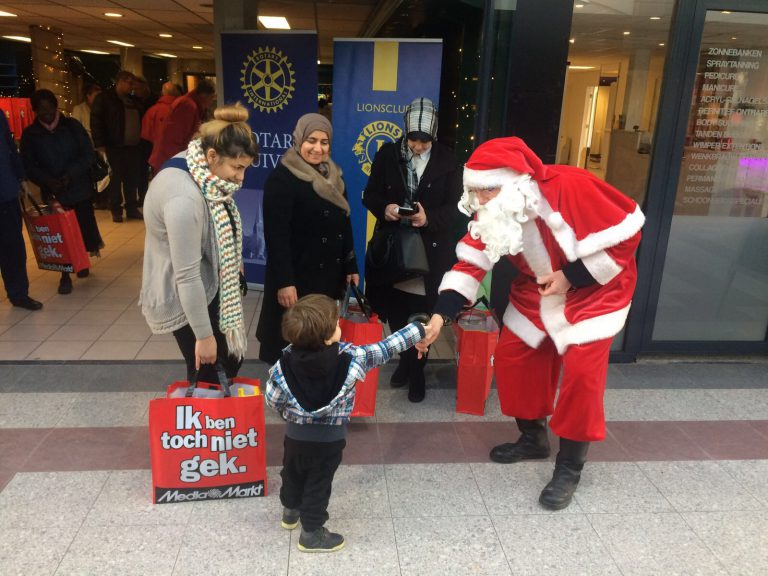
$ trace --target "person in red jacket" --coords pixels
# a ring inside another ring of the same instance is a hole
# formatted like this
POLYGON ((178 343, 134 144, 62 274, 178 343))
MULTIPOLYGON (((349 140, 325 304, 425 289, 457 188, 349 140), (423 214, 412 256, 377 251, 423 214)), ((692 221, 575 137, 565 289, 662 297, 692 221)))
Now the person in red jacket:
POLYGON ((475 150, 465 166, 463 178, 465 191, 458 209, 474 217, 456 251, 459 262, 443 277, 430 325, 439 329, 417 346, 423 354, 446 320, 455 316, 466 302, 473 302, 481 280, 499 259, 505 256, 518 271, 511 286, 501 333, 494 356, 494 369, 502 413, 515 417, 521 434, 517 442, 498 445, 491 450, 490 459, 501 464, 550 456, 546 418, 553 415, 548 425, 561 440, 553 476, 538 498, 544 508, 559 510, 569 505, 577 487, 590 442, 605 439, 603 399, 611 339, 623 328, 636 284, 635 254, 645 216, 634 201, 580 167, 544 165, 520 138, 490 139, 475 150))
POLYGON ((169 82, 165 82, 162 87, 162 94, 156 103, 147 110, 142 120, 141 138, 155 145, 158 140, 164 124, 171 112, 173 102, 180 96, 176 84, 169 82))
POLYGON ((209 82, 202 80, 197 85, 195 89, 176 99, 157 139, 153 143, 153 149, 149 162, 155 173, 159 171, 165 161, 184 150, 197 132, 201 123, 205 118, 208 110, 215 100, 215 87, 209 82))

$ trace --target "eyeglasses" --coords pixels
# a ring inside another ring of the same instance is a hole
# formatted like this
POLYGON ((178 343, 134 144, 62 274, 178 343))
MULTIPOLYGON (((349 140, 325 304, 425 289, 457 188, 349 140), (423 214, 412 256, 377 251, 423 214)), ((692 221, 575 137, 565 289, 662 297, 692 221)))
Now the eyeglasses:
POLYGON ((501 187, 499 186, 495 186, 493 187, 487 187, 477 188, 473 187, 467 188, 468 192, 473 193, 477 195, 490 195, 495 194, 499 192, 501 187))

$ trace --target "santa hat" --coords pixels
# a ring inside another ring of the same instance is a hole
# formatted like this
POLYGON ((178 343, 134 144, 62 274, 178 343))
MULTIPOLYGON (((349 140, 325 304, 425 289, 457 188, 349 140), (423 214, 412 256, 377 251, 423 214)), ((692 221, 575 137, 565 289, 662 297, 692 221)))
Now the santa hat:
POLYGON ((532 195, 529 186, 523 184, 531 179, 536 180, 546 179, 546 167, 530 148, 519 138, 515 137, 493 139, 485 142, 476 148, 465 165, 463 174, 464 194, 459 204, 459 209, 466 214, 471 214, 469 188, 501 188, 502 192, 509 191, 513 188, 520 188, 526 196, 532 195))

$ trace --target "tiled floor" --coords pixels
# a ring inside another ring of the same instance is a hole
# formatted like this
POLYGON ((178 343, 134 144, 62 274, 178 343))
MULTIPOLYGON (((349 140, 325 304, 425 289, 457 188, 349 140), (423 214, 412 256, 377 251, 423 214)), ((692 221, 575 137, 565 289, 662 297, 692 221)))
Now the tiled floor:
MULTIPOLYGON (((493 390, 482 417, 456 413, 451 341, 445 338, 435 350, 427 371, 428 393, 424 404, 409 404, 405 391, 387 387, 393 366, 381 369, 375 416, 353 421, 331 500, 329 527, 346 535, 347 547, 332 555, 307 555, 296 551, 297 535, 279 528, 279 499, 282 421, 268 411, 266 430, 268 497, 152 506, 147 424, 148 403, 185 372, 173 339, 150 335, 136 306, 144 228, 138 221, 115 225, 101 214, 100 223, 108 246, 87 280, 77 280, 71 296, 56 295, 57 274, 30 269, 33 296, 46 302, 44 311, 26 314, 0 300, 0 576, 237 575, 550 575, 768 575, 768 365, 763 358, 748 362, 646 362, 610 366, 606 393, 607 439, 594 445, 573 505, 559 513, 539 508, 537 496, 551 475, 552 459, 504 466, 487 461, 489 447, 515 437, 514 423, 502 414, 493 390)), ((257 342, 253 339, 241 375, 265 379, 267 367, 255 359, 257 342)), ((260 294, 252 290, 246 304, 253 334, 260 294)))

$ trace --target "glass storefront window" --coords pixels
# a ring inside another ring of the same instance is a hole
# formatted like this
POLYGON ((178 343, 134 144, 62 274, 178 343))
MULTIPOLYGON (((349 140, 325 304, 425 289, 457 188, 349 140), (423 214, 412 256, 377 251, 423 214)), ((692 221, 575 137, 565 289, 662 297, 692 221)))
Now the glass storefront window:
POLYGON ((768 14, 709 11, 706 16, 696 80, 691 102, 685 145, 653 334, 654 341, 764 341, 768 324, 768 133, 768 14))

